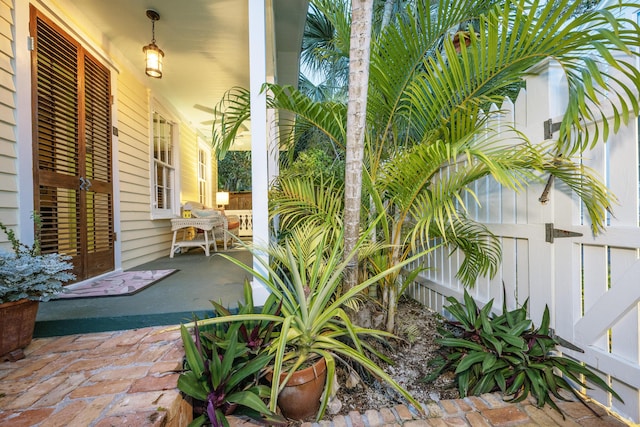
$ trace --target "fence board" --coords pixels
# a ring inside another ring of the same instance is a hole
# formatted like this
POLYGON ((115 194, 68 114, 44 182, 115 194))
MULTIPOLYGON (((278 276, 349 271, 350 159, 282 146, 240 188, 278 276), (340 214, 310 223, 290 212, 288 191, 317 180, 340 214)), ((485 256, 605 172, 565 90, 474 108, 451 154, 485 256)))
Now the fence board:
MULTIPOLYGON (((598 323, 602 324, 599 316, 602 306, 601 299, 612 294, 607 292, 608 278, 607 252, 605 247, 582 245, 582 256, 583 262, 582 271, 583 277, 582 284, 584 320, 588 318, 587 312, 598 320, 598 323)), ((608 343, 607 328, 598 330, 598 334, 590 333, 586 341, 580 341, 582 343, 594 346, 604 351, 609 352, 608 343)), ((581 294, 577 293, 573 296, 579 298, 581 294)))
POLYGON ((633 142, 637 141, 638 127, 638 122, 636 119, 627 127, 622 128, 620 132, 612 137, 607 143, 608 152, 607 156, 611 165, 615 165, 614 170, 610 172, 607 180, 609 187, 618 200, 622 202, 612 207, 614 215, 611 219, 611 226, 638 226, 639 211, 638 213, 638 203, 630 203, 624 201, 632 201, 638 197, 638 184, 639 180, 638 171, 638 144, 633 142))
POLYGON ((505 288, 505 293, 507 306, 510 310, 516 307, 517 297, 517 264, 516 239, 505 237, 502 238, 503 261, 501 265, 501 275, 505 288))
MULTIPOLYGON (((611 339, 611 349, 613 353, 631 362, 640 363, 640 337, 637 331, 638 325, 640 324, 639 307, 637 300, 638 294, 635 298, 626 296, 622 298, 631 298, 626 301, 633 301, 629 310, 612 328, 611 339)), ((630 289, 638 288, 638 276, 631 273, 633 267, 638 265, 638 254, 636 250, 610 248, 611 281, 612 291, 622 287, 630 289)))
MULTIPOLYGON (((622 318, 625 314, 636 307, 640 298, 640 286, 638 286, 638 277, 640 277, 640 263, 636 262, 620 277, 616 276, 616 281, 610 291, 606 292, 606 273, 600 264, 596 266, 599 256, 591 256, 603 248, 591 247, 586 247, 585 256, 584 288, 585 298, 585 316, 575 324, 576 336, 580 343, 590 344, 597 341, 600 336, 609 328, 622 318), (593 260, 594 266, 586 266, 593 260), (596 280, 599 275, 600 281, 596 280)), ((639 326, 635 325, 636 333, 639 326)))

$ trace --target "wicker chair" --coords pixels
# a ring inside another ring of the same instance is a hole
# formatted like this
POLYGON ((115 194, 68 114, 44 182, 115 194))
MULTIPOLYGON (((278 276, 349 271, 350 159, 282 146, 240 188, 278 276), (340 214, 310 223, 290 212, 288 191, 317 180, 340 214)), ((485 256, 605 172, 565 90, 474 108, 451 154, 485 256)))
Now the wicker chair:
POLYGON ((214 228, 213 233, 217 242, 222 243, 224 250, 228 250, 228 246, 233 246, 234 237, 239 236, 240 220, 237 215, 226 215, 223 209, 208 208, 200 203, 190 201, 183 204, 183 210, 190 210, 192 216, 198 218, 221 217, 223 226, 214 228))

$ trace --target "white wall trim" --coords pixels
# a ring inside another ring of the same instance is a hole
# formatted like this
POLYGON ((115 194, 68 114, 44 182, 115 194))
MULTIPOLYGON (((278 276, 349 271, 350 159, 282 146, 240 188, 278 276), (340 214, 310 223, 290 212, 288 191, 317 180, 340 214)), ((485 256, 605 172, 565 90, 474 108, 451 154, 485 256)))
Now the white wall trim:
MULTIPOLYGON (((251 105, 252 186, 252 210, 261 213, 254 217, 253 228, 253 239, 255 247, 268 244, 269 240, 268 219, 268 151, 266 94, 260 90, 266 79, 267 48, 266 33, 267 9, 271 2, 262 0, 248 0, 249 22, 250 93, 251 105)), ((255 302, 259 305, 265 302, 268 295, 267 289, 255 278, 252 283, 255 302)), ((254 253, 253 269, 266 276, 265 266, 260 262, 265 262, 268 258, 266 253, 254 253)))
POLYGON ((33 196, 33 166, 32 135, 31 74, 31 51, 28 50, 27 43, 29 35, 29 1, 17 1, 15 5, 15 38, 14 42, 15 48, 16 110, 16 130, 18 157, 17 171, 19 212, 18 216, 19 237, 23 243, 32 243, 34 238, 31 215, 34 209, 33 196))

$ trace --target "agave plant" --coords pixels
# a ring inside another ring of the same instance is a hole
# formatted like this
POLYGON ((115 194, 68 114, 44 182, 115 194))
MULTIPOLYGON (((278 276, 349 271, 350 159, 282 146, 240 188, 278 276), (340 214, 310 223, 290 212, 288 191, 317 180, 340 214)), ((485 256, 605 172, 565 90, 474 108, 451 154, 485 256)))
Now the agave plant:
POLYGON ((455 374, 460 396, 477 395, 500 390, 514 402, 519 402, 533 394, 539 407, 548 404, 564 416, 561 410, 551 397, 567 400, 559 391, 565 390, 584 403, 584 397, 576 391, 574 385, 589 389, 586 380, 621 400, 618 394, 593 372, 581 364, 568 358, 560 356, 554 350, 560 343, 549 328, 549 312, 546 306, 540 325, 536 328, 527 316, 527 302, 521 307, 509 311, 503 303, 502 315, 491 315, 493 300, 491 299, 481 310, 465 290, 464 305, 451 296, 447 298, 450 304, 446 309, 454 319, 445 321, 445 327, 438 327, 441 337, 437 341, 443 348, 444 356, 434 360, 432 365, 437 368, 424 381, 431 381, 447 370, 455 374))
MULTIPOLYGON (((250 273, 267 287, 273 297, 282 304, 280 315, 258 314, 239 314, 202 320, 200 326, 228 322, 271 321, 279 324, 279 331, 268 348, 272 356, 273 382, 270 395, 270 410, 275 411, 279 394, 292 374, 307 362, 318 357, 325 357, 327 369, 325 391, 333 388, 336 357, 348 359, 360 365, 378 379, 385 381, 420 411, 421 407, 413 397, 365 354, 369 352, 387 360, 363 339, 388 339, 395 336, 384 331, 360 327, 352 323, 346 311, 347 307, 352 306, 359 293, 375 282, 401 268, 419 256, 412 258, 372 277, 345 293, 339 293, 343 275, 347 263, 342 256, 342 230, 328 231, 322 227, 301 225, 283 240, 265 249, 273 262, 260 259, 262 271, 257 270, 229 256, 221 255, 250 273), (280 381, 280 373, 286 373, 285 378, 280 381)), ((367 246, 366 232, 357 244, 365 255, 368 250, 375 250, 380 245, 367 246)), ((330 394, 325 392, 316 418, 321 419, 326 408, 330 394)), ((255 252, 260 250, 249 248, 255 252)))

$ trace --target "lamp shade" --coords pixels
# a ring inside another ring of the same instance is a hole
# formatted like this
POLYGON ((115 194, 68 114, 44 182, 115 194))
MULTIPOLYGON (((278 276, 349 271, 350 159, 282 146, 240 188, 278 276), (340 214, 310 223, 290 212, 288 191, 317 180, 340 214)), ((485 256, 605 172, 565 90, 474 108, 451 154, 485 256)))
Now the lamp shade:
POLYGON ((161 79, 162 75, 163 62, 164 52, 153 42, 143 47, 143 51, 145 55, 145 59, 146 65, 145 72, 148 76, 161 79))
POLYGON ((228 205, 229 203, 229 192, 217 192, 216 195, 216 204, 219 205, 228 205))

